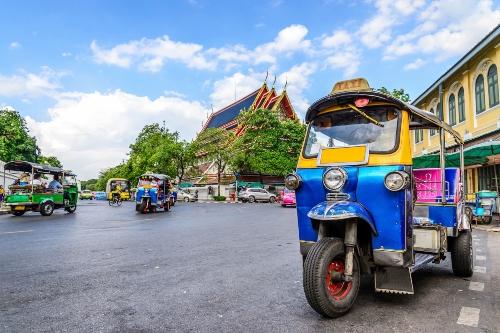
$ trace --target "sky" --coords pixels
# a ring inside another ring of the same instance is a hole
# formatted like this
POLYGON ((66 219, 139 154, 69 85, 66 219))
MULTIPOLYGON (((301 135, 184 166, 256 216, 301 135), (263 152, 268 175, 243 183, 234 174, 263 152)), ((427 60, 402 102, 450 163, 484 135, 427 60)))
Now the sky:
POLYGON ((1 24, 0 33, 0 109, 15 109, 26 119, 31 135, 35 135, 44 156, 57 156, 64 166, 78 174, 80 179, 96 178, 102 169, 114 166, 127 159, 128 148, 143 127, 156 122, 180 133, 182 139, 193 140, 210 114, 260 88, 268 72, 270 85, 276 79, 276 88, 280 93, 285 85, 296 113, 302 120, 309 105, 329 93, 336 82, 346 79, 364 77, 373 88, 404 89, 414 100, 500 22, 500 0, 358 0, 321 0, 315 1, 267 0, 212 1, 206 0, 132 1, 98 0, 76 1, 0 1, 1 24))

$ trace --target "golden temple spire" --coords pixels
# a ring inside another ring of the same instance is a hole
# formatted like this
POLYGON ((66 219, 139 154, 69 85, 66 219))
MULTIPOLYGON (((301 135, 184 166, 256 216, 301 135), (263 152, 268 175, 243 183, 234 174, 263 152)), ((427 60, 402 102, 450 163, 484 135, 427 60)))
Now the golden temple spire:
POLYGON ((287 78, 286 76, 286 80, 283 91, 285 92, 286 90, 287 82, 287 78))
POLYGON ((275 77, 272 87, 273 88, 274 88, 276 80, 276 74, 275 77))

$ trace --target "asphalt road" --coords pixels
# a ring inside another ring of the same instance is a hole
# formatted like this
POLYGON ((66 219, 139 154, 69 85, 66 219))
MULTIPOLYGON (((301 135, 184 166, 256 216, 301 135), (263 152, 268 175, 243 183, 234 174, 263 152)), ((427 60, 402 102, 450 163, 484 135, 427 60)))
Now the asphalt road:
POLYGON ((469 279, 456 278, 452 273, 450 259, 439 265, 431 264, 413 274, 415 295, 375 294, 372 277, 364 277, 358 298, 350 313, 339 319, 324 319, 309 307, 302 290, 302 261, 299 251, 295 209, 268 204, 178 203, 170 211, 144 215, 134 212, 133 203, 127 202, 120 207, 109 207, 106 202, 86 201, 81 203, 74 214, 58 211, 48 218, 36 213, 28 213, 21 217, 0 216, 0 332, 326 332, 500 332, 500 233, 474 231, 476 273, 469 279))

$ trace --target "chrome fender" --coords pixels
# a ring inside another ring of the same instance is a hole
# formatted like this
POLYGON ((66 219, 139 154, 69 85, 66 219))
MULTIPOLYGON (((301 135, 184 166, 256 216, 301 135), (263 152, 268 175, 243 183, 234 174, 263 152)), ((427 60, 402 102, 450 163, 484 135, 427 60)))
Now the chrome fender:
POLYGON ((312 219, 323 221, 328 221, 343 220, 351 218, 358 218, 367 222, 370 226, 375 236, 378 236, 378 234, 375 223, 369 211, 363 206, 357 202, 345 201, 338 201, 334 202, 330 201, 325 201, 316 205, 308 212, 307 216, 312 219))

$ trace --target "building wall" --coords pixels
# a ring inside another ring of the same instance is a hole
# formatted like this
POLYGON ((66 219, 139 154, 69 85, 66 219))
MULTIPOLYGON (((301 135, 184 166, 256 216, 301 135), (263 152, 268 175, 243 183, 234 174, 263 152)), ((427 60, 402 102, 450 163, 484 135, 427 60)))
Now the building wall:
MULTIPOLYGON (((497 35, 464 64, 460 67, 454 70, 442 84, 443 100, 442 110, 445 122, 451 124, 452 120, 450 116, 450 97, 453 93, 455 100, 455 117, 456 121, 453 127, 464 139, 466 148, 484 142, 492 140, 500 140, 500 103, 490 107, 490 95, 488 87, 488 72, 495 64, 497 71, 497 79, 500 68, 500 25, 492 32, 497 35), (478 114, 476 102, 476 82, 479 75, 483 75, 484 85, 484 95, 485 111, 478 114), (465 100, 465 121, 459 121, 458 98, 458 91, 463 88, 465 100)), ((494 169, 491 160, 488 165, 467 167, 465 175, 465 191, 470 194, 467 199, 472 199, 474 192, 487 189, 494 180, 494 169)), ((431 135, 431 130, 421 130, 418 134, 416 130, 411 137, 411 144, 413 156, 419 156, 423 154, 434 153, 439 150, 439 134, 436 130, 435 135, 431 135), (415 141, 418 136, 419 142, 415 141)), ((429 111, 433 108, 435 115, 439 101, 439 89, 435 89, 426 95, 419 97, 417 107, 429 111)), ((447 152, 455 151, 457 147, 449 134, 446 134, 446 142, 447 152)), ((497 165, 498 176, 500 178, 500 167, 497 165)), ((500 156, 497 157, 496 164, 500 161, 500 156)))

